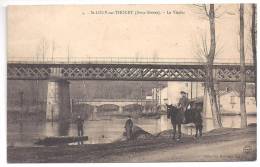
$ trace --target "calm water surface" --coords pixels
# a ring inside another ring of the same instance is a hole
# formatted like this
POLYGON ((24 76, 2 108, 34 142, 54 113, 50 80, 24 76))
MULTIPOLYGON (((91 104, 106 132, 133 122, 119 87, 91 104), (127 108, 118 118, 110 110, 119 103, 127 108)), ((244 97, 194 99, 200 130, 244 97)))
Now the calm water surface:
MULTIPOLYGON (((35 140, 48 136, 73 136, 77 135, 77 129, 76 124, 64 124, 62 125, 56 122, 53 123, 49 122, 26 121, 22 122, 8 123, 8 139, 7 144, 10 146, 32 146, 35 140)), ((90 140, 83 142, 86 144, 109 143, 117 140, 121 138, 124 131, 124 125, 127 118, 123 117, 119 117, 112 114, 110 115, 100 113, 89 119, 84 122, 84 135, 88 136, 90 140)), ((170 120, 168 120, 166 115, 161 115, 160 119, 146 118, 139 118, 133 119, 134 124, 142 128, 148 132, 154 134, 168 129, 172 129, 172 126, 170 120)), ((222 116, 223 127, 240 128, 240 116, 236 115, 237 116, 222 116)), ((205 125, 204 131, 208 131, 213 129, 212 119, 204 119, 205 125)), ((190 127, 183 126, 182 132, 188 134, 195 134, 195 129, 190 127)), ((256 123, 256 116, 248 116, 248 124, 252 123, 256 123)))

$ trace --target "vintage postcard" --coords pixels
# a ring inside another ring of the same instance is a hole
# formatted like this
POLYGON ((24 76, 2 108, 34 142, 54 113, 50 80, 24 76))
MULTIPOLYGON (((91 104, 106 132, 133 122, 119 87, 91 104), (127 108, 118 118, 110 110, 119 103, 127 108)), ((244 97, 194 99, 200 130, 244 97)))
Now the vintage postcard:
POLYGON ((90 5, 10 5, 6 8, 7 42, 7 163, 47 163, 150 162, 253 161, 257 160, 256 131, 257 120, 256 107, 256 37, 256 12, 256 4, 202 4, 90 5))

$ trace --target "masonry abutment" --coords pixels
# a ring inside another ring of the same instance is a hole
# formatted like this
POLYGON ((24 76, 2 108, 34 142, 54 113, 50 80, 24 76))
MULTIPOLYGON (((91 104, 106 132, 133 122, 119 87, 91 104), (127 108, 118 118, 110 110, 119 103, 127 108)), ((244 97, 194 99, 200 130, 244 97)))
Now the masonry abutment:
POLYGON ((47 96, 46 119, 48 121, 52 121, 65 120, 69 119, 71 114, 70 97, 70 89, 69 82, 65 80, 54 79, 50 79, 48 83, 47 96))

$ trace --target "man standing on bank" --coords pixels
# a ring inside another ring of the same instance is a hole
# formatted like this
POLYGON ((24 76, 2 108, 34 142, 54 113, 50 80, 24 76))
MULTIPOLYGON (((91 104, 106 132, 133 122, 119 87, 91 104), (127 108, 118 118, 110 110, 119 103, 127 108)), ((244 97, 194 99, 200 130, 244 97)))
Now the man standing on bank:
MULTIPOLYGON (((83 127, 84 121, 80 116, 78 116, 76 121, 78 134, 78 137, 80 137, 84 135, 83 127)), ((79 144, 83 144, 83 141, 81 140, 77 143, 79 144)))
POLYGON ((132 131, 134 130, 132 130, 133 128, 133 122, 130 115, 129 117, 128 115, 128 119, 125 124, 125 128, 126 132, 127 140, 131 140, 133 136, 132 132, 133 133, 132 131))
POLYGON ((182 91, 180 92, 181 96, 181 99, 180 97, 179 101, 178 105, 177 105, 181 112, 182 122, 185 123, 186 123, 185 114, 187 108, 189 103, 189 101, 187 97, 186 92, 182 91))

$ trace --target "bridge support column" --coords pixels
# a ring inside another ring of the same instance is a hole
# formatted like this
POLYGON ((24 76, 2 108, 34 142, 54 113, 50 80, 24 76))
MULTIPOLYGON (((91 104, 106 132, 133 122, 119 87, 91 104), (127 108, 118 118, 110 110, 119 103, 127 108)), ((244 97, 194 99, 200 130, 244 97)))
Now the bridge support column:
POLYGON ((71 105, 70 107, 70 95, 69 82, 65 80, 51 80, 48 82, 47 97, 46 117, 46 120, 50 121, 65 120, 69 118, 70 118, 71 113, 70 112, 71 105))

